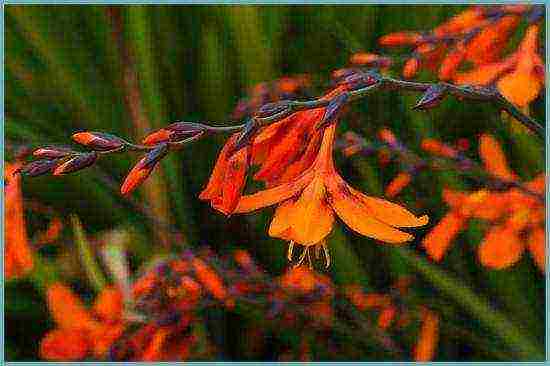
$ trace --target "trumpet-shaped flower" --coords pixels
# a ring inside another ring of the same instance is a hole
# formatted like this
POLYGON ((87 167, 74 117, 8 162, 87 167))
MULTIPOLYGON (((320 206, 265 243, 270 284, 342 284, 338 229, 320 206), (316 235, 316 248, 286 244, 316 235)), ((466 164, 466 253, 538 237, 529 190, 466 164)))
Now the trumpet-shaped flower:
POLYGON ((332 229, 336 216, 340 217, 349 227, 360 234, 388 243, 402 243, 413 239, 412 235, 396 229, 402 227, 418 227, 426 224, 428 220, 427 216, 417 217, 403 207, 381 199, 367 196, 351 187, 339 176, 334 165, 332 154, 336 125, 332 124, 324 130, 319 151, 311 166, 293 180, 259 192, 241 197, 235 211, 239 213, 249 212, 265 207, 278 204, 275 214, 269 229, 269 235, 290 241, 289 259, 292 259, 293 248, 295 243, 305 247, 298 261, 300 263, 307 259, 311 264, 311 256, 309 249, 316 246, 324 250, 327 267, 331 261, 324 241, 332 229))

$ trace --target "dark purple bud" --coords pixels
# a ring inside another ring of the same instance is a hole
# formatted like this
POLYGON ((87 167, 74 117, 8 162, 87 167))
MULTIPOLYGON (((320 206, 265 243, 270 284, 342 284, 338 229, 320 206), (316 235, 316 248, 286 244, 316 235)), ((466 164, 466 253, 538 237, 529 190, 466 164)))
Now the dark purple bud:
POLYGON ((270 103, 265 104, 258 109, 255 114, 256 119, 257 118, 263 119, 267 118, 272 117, 278 114, 286 114, 291 112, 291 108, 288 100, 283 100, 278 102, 270 103))
POLYGON ((432 108, 437 106, 441 101, 447 94, 447 89, 444 85, 436 84, 429 87, 425 92, 422 97, 412 109, 417 110, 423 110, 432 108))
POLYGON ((345 105, 349 97, 347 93, 342 93, 332 99, 329 103, 325 111, 322 121, 318 124, 317 128, 323 128, 332 123, 337 117, 339 113, 345 105))
POLYGON ((72 139, 78 143, 89 147, 95 150, 100 151, 104 151, 115 150, 120 148, 124 145, 124 141, 116 136, 110 134, 99 132, 81 132, 79 133, 73 134, 72 139))
POLYGON ((169 145, 165 143, 160 145, 152 150, 142 159, 136 164, 135 169, 146 169, 151 168, 164 157, 168 153, 169 149, 169 145))
POLYGON ((356 73, 344 78, 341 84, 345 84, 349 90, 355 90, 365 88, 376 84, 380 81, 380 77, 376 74, 371 72, 366 73, 360 72, 362 73, 356 73))
POLYGON ((77 152, 68 148, 52 146, 47 147, 43 147, 36 149, 33 153, 34 156, 41 158, 51 159, 55 159, 65 157, 71 155, 77 154, 77 152))
POLYGON ((82 153, 75 156, 67 160, 61 164, 54 170, 53 175, 59 175, 66 174, 81 170, 90 166, 94 164, 98 156, 96 152, 92 152, 88 153, 82 153))
POLYGON ((55 169, 55 167, 62 161, 59 159, 40 159, 42 160, 37 160, 29 163, 23 166, 19 171, 24 176, 34 177, 49 173, 55 169))
POLYGON ((171 124, 164 128, 164 129, 178 133, 178 134, 195 135, 206 130, 207 130, 208 126, 199 123, 187 122, 178 122, 171 124))

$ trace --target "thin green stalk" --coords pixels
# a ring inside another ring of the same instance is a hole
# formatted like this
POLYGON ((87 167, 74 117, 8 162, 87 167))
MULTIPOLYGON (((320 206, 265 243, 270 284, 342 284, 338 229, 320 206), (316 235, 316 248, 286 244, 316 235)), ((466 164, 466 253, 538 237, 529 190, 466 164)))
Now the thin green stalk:
POLYGON ((75 215, 71 215, 70 218, 71 224, 73 228, 75 239, 85 271, 91 284, 98 293, 106 286, 106 279, 95 258, 89 243, 87 240, 85 233, 79 218, 75 215))

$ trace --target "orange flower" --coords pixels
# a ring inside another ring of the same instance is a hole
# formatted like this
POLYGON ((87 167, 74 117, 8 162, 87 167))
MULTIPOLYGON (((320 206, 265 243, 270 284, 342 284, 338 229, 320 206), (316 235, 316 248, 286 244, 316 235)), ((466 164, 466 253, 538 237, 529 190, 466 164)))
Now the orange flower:
POLYGON ((90 353, 99 358, 104 358, 113 342, 121 336, 125 328, 122 318, 122 294, 116 289, 107 286, 99 296, 92 308, 93 311, 88 310, 70 288, 60 283, 54 283, 47 288, 47 300, 48 306, 57 327, 46 334, 40 344, 40 353, 42 358, 53 361, 71 361, 80 360, 87 357, 90 353))
MULTIPOLYGON (((545 272, 544 247, 544 241, 545 209, 542 197, 545 191, 545 174, 540 174, 535 179, 522 185, 530 194, 519 188, 512 188, 504 192, 494 192, 486 189, 482 189, 469 193, 445 189, 442 196, 451 209, 423 240, 422 244, 431 258, 439 262, 447 251, 456 235, 467 227, 468 221, 472 218, 484 220, 492 224, 478 249, 478 257, 481 264, 494 269, 504 269, 516 263, 521 257, 526 248, 530 251, 536 264, 541 271, 545 272)), ((491 174, 502 181, 519 183, 519 178, 509 167, 500 144, 490 135, 483 134, 480 138, 480 153, 485 169, 491 174)))
POLYGON ((497 83, 498 90, 511 102, 521 107, 526 106, 538 96, 544 85, 544 66, 541 58, 538 53, 538 39, 539 25, 531 25, 527 30, 524 38, 518 48, 518 60, 515 69, 510 73, 501 78, 497 83))
POLYGON ((498 61, 496 59, 490 62, 486 62, 471 70, 461 73, 456 73, 453 78, 455 83, 462 85, 468 84, 486 86, 495 82, 498 89, 506 99, 520 107, 526 106, 534 100, 540 93, 544 85, 544 65, 541 57, 538 53, 538 40, 539 26, 535 24, 528 27, 526 33, 517 50, 509 56, 502 60, 498 61))
POLYGON ((15 173, 21 164, 12 164, 6 163, 4 174, 5 183, 4 187, 5 201, 5 275, 7 279, 20 276, 30 271, 33 267, 33 259, 31 250, 29 246, 24 215, 20 178, 20 175, 15 173))
POLYGON ((428 220, 427 216, 417 217, 402 207, 384 200, 367 196, 349 186, 337 173, 332 158, 332 152, 336 125, 334 124, 326 128, 323 134, 320 150, 313 164, 296 179, 263 191, 241 197, 235 211, 239 213, 250 212, 263 207, 279 204, 269 229, 269 235, 290 241, 289 258, 292 259, 292 251, 294 243, 306 246, 298 261, 300 264, 306 259, 311 263, 309 248, 319 246, 324 250, 327 267, 330 259, 324 240, 332 229, 335 213, 351 228, 358 233, 389 243, 401 243, 412 240, 413 236, 395 228, 400 227, 415 227, 425 225, 428 220))

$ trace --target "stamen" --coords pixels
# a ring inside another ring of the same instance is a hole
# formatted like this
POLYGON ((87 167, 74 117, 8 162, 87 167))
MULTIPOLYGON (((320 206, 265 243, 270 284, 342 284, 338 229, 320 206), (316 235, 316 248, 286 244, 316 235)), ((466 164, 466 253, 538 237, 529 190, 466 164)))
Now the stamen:
POLYGON ((315 259, 320 259, 321 253, 321 249, 320 245, 315 245, 315 259))
POLYGON ((290 240, 287 254, 287 258, 289 262, 292 262, 293 252, 294 245, 294 241, 291 241, 290 240))
POLYGON ((308 265, 311 270, 313 269, 313 265, 310 253, 310 247, 306 247, 305 250, 307 252, 308 264, 308 265))
POLYGON ((325 268, 327 268, 328 269, 331 263, 331 259, 329 251, 327 246, 324 242, 322 245, 322 246, 325 256, 326 263, 325 268))
POLYGON ((299 266, 303 263, 305 258, 308 253, 308 248, 306 247, 304 247, 304 249, 302 253, 298 259, 298 261, 294 266, 294 267, 298 267, 299 266))

